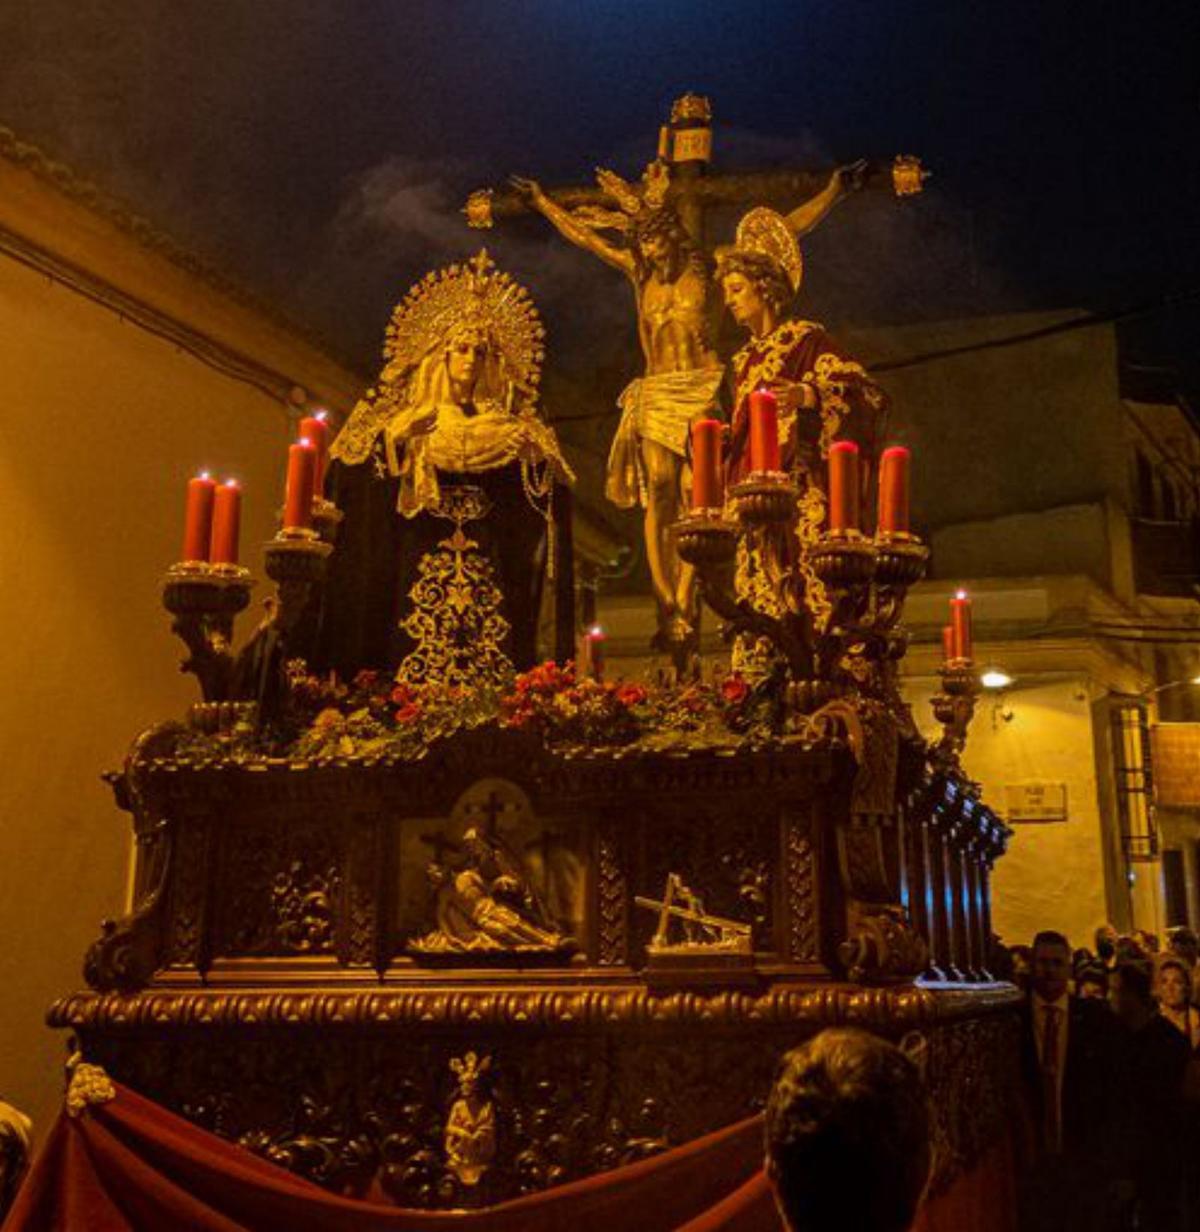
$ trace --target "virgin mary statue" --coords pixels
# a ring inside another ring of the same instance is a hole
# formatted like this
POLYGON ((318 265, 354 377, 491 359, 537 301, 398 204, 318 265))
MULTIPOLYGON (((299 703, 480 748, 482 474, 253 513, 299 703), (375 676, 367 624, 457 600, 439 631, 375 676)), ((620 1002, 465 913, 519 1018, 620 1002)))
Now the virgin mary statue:
POLYGON ((470 677, 459 669, 464 659, 491 651, 494 660, 524 671, 538 658, 537 638, 545 577, 555 576, 555 654, 569 655, 573 629, 568 486, 574 479, 553 431, 537 412, 537 394, 545 330, 526 292, 481 252, 471 261, 429 274, 396 307, 388 327, 380 382, 360 400, 332 445, 326 494, 344 514, 327 580, 315 657, 317 667, 336 670, 346 679, 362 668, 398 672, 402 678, 470 677))

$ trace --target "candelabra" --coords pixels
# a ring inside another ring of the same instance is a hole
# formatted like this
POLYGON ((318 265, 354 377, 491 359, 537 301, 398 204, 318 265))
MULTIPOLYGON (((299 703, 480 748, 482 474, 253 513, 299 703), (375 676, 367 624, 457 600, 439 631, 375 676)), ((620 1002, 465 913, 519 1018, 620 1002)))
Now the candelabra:
POLYGON ((941 668, 941 690, 932 697, 931 704, 936 719, 943 726, 943 734, 931 751, 934 763, 947 772, 961 772, 960 760, 981 688, 977 670, 971 659, 955 658, 944 661, 941 668))
POLYGON ((853 691, 874 693, 887 703, 900 703, 896 682, 897 664, 907 648, 907 638, 899 624, 908 590, 923 574, 929 550, 914 534, 887 531, 872 538, 856 530, 826 530, 810 544, 799 543, 794 528, 798 518, 798 490, 787 474, 761 471, 731 488, 725 508, 695 510, 675 525, 679 556, 696 568, 703 598, 734 632, 767 638, 787 665, 792 700, 800 710, 816 708, 831 697, 853 691), (754 594, 740 593, 731 567, 742 539, 756 547, 773 590, 775 612, 766 611, 754 594), (854 671, 851 658, 867 666, 867 671, 854 671))
MULTIPOLYGON (((201 729, 224 730, 233 722, 253 718, 252 699, 238 669, 240 657, 233 649, 234 619, 247 607, 254 582, 248 569, 240 565, 187 561, 171 565, 163 581, 163 605, 173 618, 171 628, 189 650, 180 668, 198 677, 204 702, 194 710, 193 718, 201 729)), ((285 646, 289 635, 294 634, 316 588, 323 579, 341 514, 329 501, 315 501, 313 515, 317 530, 285 527, 264 547, 265 570, 276 586, 276 595, 267 601, 268 618, 254 635, 255 639, 270 635, 285 646)))
POLYGON ((164 578, 162 590, 164 607, 173 617, 171 629, 185 644, 188 654, 181 664, 181 670, 197 676, 205 703, 220 703, 230 700, 233 687, 234 665, 232 642, 234 618, 248 606, 253 581, 248 570, 239 565, 186 561, 173 564, 164 578))

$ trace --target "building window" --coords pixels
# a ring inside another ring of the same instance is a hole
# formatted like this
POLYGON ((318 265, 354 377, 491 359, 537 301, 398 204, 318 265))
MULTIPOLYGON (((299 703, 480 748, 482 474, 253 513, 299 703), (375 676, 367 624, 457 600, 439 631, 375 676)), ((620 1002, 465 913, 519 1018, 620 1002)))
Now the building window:
POLYGON ((1164 849, 1162 854, 1163 862, 1163 879, 1165 903, 1165 919, 1168 927, 1175 927, 1189 924, 1187 901, 1186 873, 1183 850, 1178 849, 1164 849))
POLYGON ((1178 504, 1174 487, 1170 481, 1164 478, 1161 485, 1162 507, 1162 516, 1164 520, 1175 522, 1179 520, 1178 504))
POLYGON ((1147 861, 1156 859, 1158 854, 1158 834, 1154 815, 1147 708, 1139 702, 1119 702, 1112 711, 1112 738, 1114 773, 1118 813, 1124 852, 1129 861, 1147 861))
POLYGON ((1141 450, 1135 450, 1136 487, 1136 515, 1152 519, 1156 516, 1155 481, 1154 470, 1149 460, 1141 450))

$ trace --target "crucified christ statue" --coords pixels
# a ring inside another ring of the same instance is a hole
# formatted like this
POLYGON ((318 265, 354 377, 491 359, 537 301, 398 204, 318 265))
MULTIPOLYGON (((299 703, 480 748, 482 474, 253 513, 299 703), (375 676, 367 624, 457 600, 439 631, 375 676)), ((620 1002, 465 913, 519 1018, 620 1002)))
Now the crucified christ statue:
MULTIPOLYGON (((644 506, 645 549, 659 615, 656 647, 678 659, 694 648, 699 614, 694 571, 677 557, 670 531, 686 506, 688 437, 693 420, 716 413, 725 369, 713 345, 714 317, 719 308, 710 258, 689 235, 667 194, 668 168, 657 161, 649 167, 639 189, 607 171, 598 172, 599 185, 620 205, 620 213, 589 207, 568 210, 554 201, 536 181, 514 176, 511 182, 531 208, 544 215, 564 238, 626 274, 633 286, 645 371, 620 394, 621 419, 610 450, 605 495, 619 507, 644 506), (612 228, 625 234, 626 243, 616 242, 601 232, 612 228)), ((790 214, 787 221, 798 236, 812 229, 853 186, 857 167, 836 169, 825 188, 790 214)))
POLYGON ((784 169, 768 173, 705 175, 711 151, 711 112, 706 100, 690 94, 677 101, 660 139, 659 157, 651 162, 639 183, 629 183, 610 171, 598 171, 596 187, 572 187, 547 191, 533 178, 512 177, 513 192, 493 196, 489 189, 473 193, 464 210, 471 227, 490 228, 495 218, 529 210, 542 214, 565 239, 624 273, 632 283, 645 368, 620 395, 621 418, 610 453, 605 494, 618 506, 643 505, 646 555, 658 610, 657 648, 670 654, 678 667, 689 664, 697 644, 698 598, 693 572, 679 560, 670 532, 684 506, 689 477, 687 460, 690 423, 717 410, 724 369, 713 344, 719 311, 711 255, 704 243, 704 214, 709 206, 736 206, 764 200, 784 202, 786 226, 797 239, 812 230, 842 198, 868 180, 888 181, 898 197, 919 193, 926 173, 915 158, 905 155, 884 169, 860 162, 825 173, 784 169))

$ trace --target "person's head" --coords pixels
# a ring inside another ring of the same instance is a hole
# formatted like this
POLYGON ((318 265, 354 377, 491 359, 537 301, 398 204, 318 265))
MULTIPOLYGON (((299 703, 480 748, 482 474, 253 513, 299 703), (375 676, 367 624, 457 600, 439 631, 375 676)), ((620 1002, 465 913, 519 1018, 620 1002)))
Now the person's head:
POLYGON ((794 293, 783 268, 766 254, 732 249, 718 255, 718 274, 725 304, 735 321, 756 335, 766 332, 781 318, 794 297, 794 293))
POLYGON ((1148 956, 1134 936, 1121 935, 1118 939, 1116 946, 1115 955, 1117 963, 1145 961, 1148 956))
POLYGON ((1114 927, 1107 923, 1096 928, 1094 936, 1095 953, 1102 959, 1107 960, 1112 958, 1116 951, 1118 935, 1114 927))
POLYGON ((1056 1001, 1068 993, 1071 974, 1071 947, 1063 933, 1047 930, 1037 934, 1033 941, 1031 960, 1031 986, 1037 995, 1048 1001, 1056 1001))
POLYGON ((485 331, 480 327, 466 326, 452 334, 447 343, 446 354, 447 370, 452 386, 469 396, 473 392, 478 375, 487 355, 488 341, 485 331))
POLYGON ((1113 1009, 1125 1025, 1135 1030, 1142 1026, 1154 1013, 1153 978, 1149 964, 1143 961, 1126 961, 1120 963, 1114 972, 1111 983, 1113 1009))
POLYGON ((782 1215, 791 1232, 825 1232, 846 1227, 851 1203, 857 1218, 853 1225, 867 1232, 902 1232, 910 1227, 928 1179, 931 1157, 929 1108, 924 1084, 916 1063, 894 1045, 857 1029, 829 1029, 784 1056, 765 1111, 766 1170, 782 1215))
POLYGON ((633 245, 635 260, 644 272, 652 272, 664 279, 670 279, 678 275, 686 262, 695 258, 699 253, 676 211, 668 205, 650 211, 636 222, 633 234, 633 245))
POLYGON ((1200 940, 1192 929, 1185 926, 1181 926, 1171 930, 1168 942, 1168 948, 1170 953, 1181 958, 1191 966, 1195 966, 1200 956, 1200 940))
POLYGON ((1181 1011, 1187 1008, 1191 997, 1191 976, 1190 969, 1181 958, 1172 956, 1165 959, 1158 965, 1155 991, 1159 1001, 1165 1008, 1175 1011, 1181 1011))
POLYGON ((1159 951, 1158 939, 1156 935, 1146 930, 1139 929, 1134 931, 1133 938, 1145 957, 1151 957, 1159 951))
POLYGON ((1107 968, 1100 964, 1090 964, 1079 969, 1076 974, 1075 987, 1076 995, 1081 998, 1107 1001, 1109 994, 1109 977, 1107 968))

